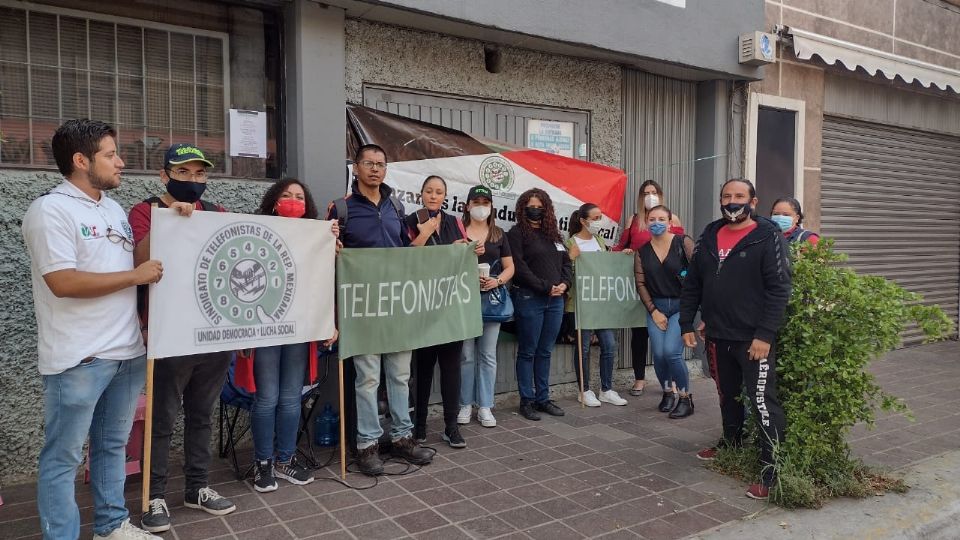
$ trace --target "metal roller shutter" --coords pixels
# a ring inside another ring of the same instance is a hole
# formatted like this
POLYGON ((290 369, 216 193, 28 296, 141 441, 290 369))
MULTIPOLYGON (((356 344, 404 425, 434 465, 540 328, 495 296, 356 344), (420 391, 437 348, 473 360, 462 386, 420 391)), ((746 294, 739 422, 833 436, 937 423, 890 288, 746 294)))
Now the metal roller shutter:
MULTIPOLYGON (((837 249, 848 254, 850 265, 859 272, 884 276, 923 296, 925 304, 938 304, 957 322, 960 294, 960 138, 825 115, 823 126, 821 203, 823 235, 835 238, 837 249)), ((920 344, 920 331, 911 326, 904 334, 904 346, 920 344)))

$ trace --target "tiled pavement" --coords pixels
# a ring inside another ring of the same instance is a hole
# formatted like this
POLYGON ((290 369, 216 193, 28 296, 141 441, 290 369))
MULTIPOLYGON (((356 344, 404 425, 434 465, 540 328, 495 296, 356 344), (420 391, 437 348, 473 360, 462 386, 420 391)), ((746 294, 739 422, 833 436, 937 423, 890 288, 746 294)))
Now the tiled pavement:
MULTIPOLYGON (((508 410, 498 410, 498 428, 486 429, 474 424, 463 430, 470 447, 463 450, 448 449, 433 431, 427 441, 439 450, 433 464, 406 476, 385 476, 371 489, 354 490, 324 479, 302 488, 283 483, 277 492, 259 495, 247 484, 236 482, 225 461, 217 460, 210 479, 215 489, 237 502, 239 512, 220 518, 181 507, 182 476, 170 480, 168 500, 176 527, 164 537, 180 539, 237 538, 437 538, 546 538, 553 540, 590 537, 667 539, 699 533, 765 508, 763 503, 744 498, 742 484, 704 469, 693 452, 717 439, 719 414, 712 380, 695 380, 696 416, 673 422, 653 409, 660 398, 652 391, 622 407, 579 408, 573 400, 562 400, 568 416, 529 423, 508 410)), ((893 353, 870 367, 886 390, 905 398, 913 409, 916 423, 897 415, 883 417, 873 432, 857 427, 851 435, 854 448, 867 462, 898 468, 960 446, 960 397, 953 391, 960 386, 960 345, 949 342, 893 353)), ((0 515, 0 539, 36 536, 38 530, 33 485, 5 487, 0 515)), ((82 538, 90 538, 91 496, 85 487, 78 488, 83 523, 82 538)), ((128 485, 129 506, 138 507, 139 482, 128 485)), ((372 484, 369 478, 350 473, 348 481, 363 486, 372 484)), ((336 471, 324 470, 320 477, 335 476, 336 471)))

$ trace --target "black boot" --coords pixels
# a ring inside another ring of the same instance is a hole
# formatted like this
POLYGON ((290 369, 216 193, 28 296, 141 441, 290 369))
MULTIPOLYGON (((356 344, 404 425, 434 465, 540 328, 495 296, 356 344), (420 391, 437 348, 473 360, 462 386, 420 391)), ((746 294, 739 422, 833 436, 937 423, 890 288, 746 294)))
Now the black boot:
POLYGON ((661 412, 668 412, 672 411, 675 406, 677 402, 677 394, 670 392, 664 392, 662 399, 657 409, 661 412))
POLYGON ((692 394, 688 394, 685 396, 680 397, 674 409, 669 413, 669 418, 674 419, 684 418, 690 416, 694 413, 694 403, 692 399, 692 394))

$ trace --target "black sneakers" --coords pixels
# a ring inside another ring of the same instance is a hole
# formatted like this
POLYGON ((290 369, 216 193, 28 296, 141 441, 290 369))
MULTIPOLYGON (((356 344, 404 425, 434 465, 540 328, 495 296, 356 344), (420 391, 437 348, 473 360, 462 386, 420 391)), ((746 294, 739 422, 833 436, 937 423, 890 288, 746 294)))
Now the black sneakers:
POLYGON ((214 490, 208 487, 204 487, 195 492, 186 492, 184 499, 184 506, 188 508, 200 509, 212 515, 222 516, 230 513, 236 511, 236 505, 220 495, 214 490))
POLYGON ((447 428, 442 436, 443 440, 447 442, 450 447, 455 448, 466 448, 466 442, 460 433, 457 426, 453 426, 452 428, 447 428))
POLYGON ((278 478, 284 479, 293 484, 300 485, 306 485, 314 481, 314 476, 310 470, 298 463, 295 454, 288 463, 276 462, 274 466, 274 475, 278 478))
POLYGON ((541 420, 541 416, 536 411, 532 402, 522 402, 519 408, 519 414, 528 420, 535 421, 541 420))
POLYGON ((170 515, 165 499, 161 498, 157 498, 149 500, 149 510, 141 516, 141 527, 148 532, 164 532, 169 530, 171 526, 170 515))
POLYGON ((383 473, 383 463, 379 456, 379 445, 375 443, 372 445, 358 451, 358 465, 362 473, 369 476, 376 476, 383 473))
POLYGON ((534 408, 538 411, 554 416, 564 416, 565 412, 551 400, 543 402, 538 402, 534 404, 534 408))
POLYGON ((408 436, 392 442, 393 449, 392 455, 402 458, 414 465, 424 465, 429 464, 432 460, 433 452, 422 447, 410 436, 408 436))
POLYGON ((257 492, 265 493, 275 491, 278 487, 274 474, 274 468, 271 460, 256 460, 254 467, 254 487, 257 492))

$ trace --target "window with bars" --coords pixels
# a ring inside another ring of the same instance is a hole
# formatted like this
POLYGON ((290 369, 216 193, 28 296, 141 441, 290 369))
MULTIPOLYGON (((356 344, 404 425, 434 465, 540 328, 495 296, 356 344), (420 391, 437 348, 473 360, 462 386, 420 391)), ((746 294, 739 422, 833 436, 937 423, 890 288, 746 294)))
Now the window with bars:
POLYGON ((0 166, 55 166, 49 140, 58 126, 67 119, 86 117, 110 122, 118 130, 118 143, 127 169, 156 171, 161 168, 164 153, 171 143, 188 142, 198 145, 215 164, 214 172, 225 173, 228 165, 225 128, 227 65, 226 36, 196 33, 185 27, 182 31, 0 6, 0 166))

